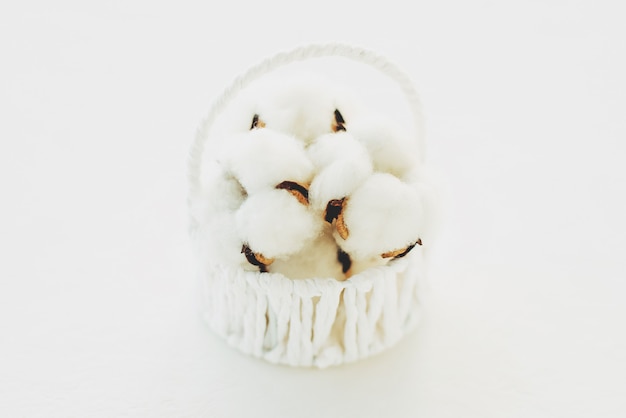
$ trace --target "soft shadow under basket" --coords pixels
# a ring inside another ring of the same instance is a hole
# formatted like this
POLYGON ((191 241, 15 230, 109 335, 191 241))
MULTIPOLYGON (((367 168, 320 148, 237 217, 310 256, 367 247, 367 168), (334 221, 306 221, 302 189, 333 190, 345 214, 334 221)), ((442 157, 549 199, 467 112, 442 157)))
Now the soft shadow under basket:
MULTIPOLYGON (((202 285, 202 314, 212 330, 242 352, 273 363, 302 366, 326 367, 354 361, 368 357, 392 346, 415 327, 420 316, 420 286, 426 275, 425 251, 414 251, 383 266, 372 267, 343 281, 328 278, 290 279, 280 274, 249 271, 215 262, 209 262, 199 253, 203 248, 200 244, 202 231, 191 210, 191 239, 196 251, 196 270, 202 285)), ((420 150, 424 150, 420 105, 417 94, 409 78, 394 64, 377 53, 357 47, 339 44, 309 45, 275 55, 250 68, 233 82, 214 103, 199 129, 191 150, 189 165, 189 201, 199 198, 204 146, 212 141, 211 128, 226 105, 253 81, 279 67, 297 61, 323 57, 345 58, 375 68, 397 84, 407 100, 416 126, 415 139, 420 150)))

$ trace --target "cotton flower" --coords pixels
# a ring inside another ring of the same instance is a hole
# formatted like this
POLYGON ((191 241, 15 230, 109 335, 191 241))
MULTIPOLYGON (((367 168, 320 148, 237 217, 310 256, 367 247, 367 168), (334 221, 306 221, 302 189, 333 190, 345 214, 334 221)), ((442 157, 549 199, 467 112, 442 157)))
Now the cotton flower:
POLYGON ((345 276, 342 265, 338 257, 339 248, 333 238, 330 232, 330 225, 325 225, 326 231, 318 236, 299 251, 284 259, 278 259, 269 266, 268 270, 273 273, 280 273, 287 277, 294 279, 300 279, 316 277, 325 278, 334 278, 338 280, 344 280, 345 276))
POLYGON ((308 184, 312 178, 314 167, 307 156, 302 143, 291 136, 281 133, 269 128, 257 129, 223 138, 228 144, 223 148, 220 160, 225 170, 238 180, 248 194, 253 194, 259 191, 273 188, 280 183, 287 180, 302 184, 308 184))
POLYGON ((411 246, 420 242, 420 234, 423 221, 422 203, 416 189, 404 183, 394 176, 384 173, 375 173, 345 200, 343 206, 334 235, 337 242, 345 252, 355 259, 367 259, 372 257, 391 258, 401 254, 411 246))
POLYGON ((258 102, 259 114, 269 128, 288 134, 308 144, 312 142, 321 135, 332 132, 336 129, 336 122, 335 111, 339 108, 350 114, 355 106, 351 97, 343 88, 318 75, 310 74, 304 74, 285 80, 281 80, 271 85, 273 89, 267 91, 268 97, 258 102))
POLYGON ((236 230, 242 241, 254 252, 259 254, 268 259, 284 258, 301 250, 318 236, 323 225, 322 221, 311 211, 290 194, 287 190, 269 189, 249 196, 237 211, 235 217, 236 230))
POLYGON ((372 165, 370 157, 364 146, 357 141, 348 132, 339 132, 331 134, 327 134, 320 137, 307 149, 307 154, 315 166, 316 174, 309 191, 310 200, 313 208, 317 210, 325 210, 329 201, 343 198, 351 193, 367 178, 372 174, 372 165))

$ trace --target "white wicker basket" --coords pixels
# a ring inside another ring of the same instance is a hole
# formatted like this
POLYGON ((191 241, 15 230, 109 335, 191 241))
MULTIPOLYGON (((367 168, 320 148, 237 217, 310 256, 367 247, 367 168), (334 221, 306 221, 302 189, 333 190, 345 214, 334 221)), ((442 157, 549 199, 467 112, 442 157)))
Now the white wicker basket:
MULTIPOLYGON (((196 250, 197 273, 203 287, 203 314, 211 329, 222 337, 232 346, 246 353, 273 363, 303 366, 326 367, 365 358, 394 345, 417 324, 419 317, 419 284, 426 274, 424 250, 411 252, 406 257, 397 259, 384 266, 371 268, 355 275, 343 282, 327 278, 317 278, 293 280, 278 274, 246 271, 206 260, 200 253, 203 230, 192 215, 190 220, 191 238, 196 250)), ((253 81, 278 67, 297 61, 320 57, 343 57, 375 68, 397 83, 404 94, 412 112, 416 130, 416 140, 423 156, 421 109, 417 94, 409 78, 395 65, 377 53, 357 47, 339 44, 305 46, 270 57, 251 68, 232 83, 214 103, 199 129, 191 150, 189 165, 189 202, 193 201, 199 194, 203 150, 207 141, 211 142, 211 128, 222 111, 235 96, 253 81)))

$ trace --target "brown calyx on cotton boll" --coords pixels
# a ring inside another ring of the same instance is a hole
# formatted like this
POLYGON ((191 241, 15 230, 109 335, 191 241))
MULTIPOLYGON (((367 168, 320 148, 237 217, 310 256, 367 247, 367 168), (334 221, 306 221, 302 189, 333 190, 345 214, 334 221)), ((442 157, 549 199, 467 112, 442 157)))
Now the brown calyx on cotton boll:
POLYGON ((342 272, 348 276, 349 278, 349 271, 352 265, 352 262, 351 258, 348 253, 344 252, 340 247, 337 252, 337 259, 342 266, 342 272))
POLYGON ((340 199, 334 199, 329 201, 326 207, 325 214, 324 218, 326 222, 331 223, 338 217, 342 210, 345 198, 340 199))
POLYGON ((245 256, 248 262, 254 266, 258 266, 261 272, 267 272, 267 266, 273 263, 274 259, 269 259, 258 253, 254 253, 247 244, 243 244, 241 251, 245 256))
POLYGON ((349 235, 348 229, 345 223, 343 213, 344 208, 347 201, 346 197, 341 199, 334 199, 328 202, 325 213, 324 217, 325 221, 334 225, 342 239, 347 239, 349 235))
POLYGON ((340 212, 335 222, 335 227, 341 238, 345 240, 349 237, 349 232, 344 220, 343 212, 344 211, 340 212))
POLYGON ((253 119, 251 125, 250 130, 256 129, 263 128, 266 126, 265 122, 261 120, 258 114, 254 114, 253 119))
POLYGON ((337 108, 334 112, 334 119, 331 125, 331 128, 333 132, 335 132, 346 131, 345 125, 345 121, 342 115, 337 108))
POLYGON ((308 189, 304 186, 298 183, 290 181, 283 181, 274 188, 288 191, 291 194, 303 205, 308 205, 309 203, 308 193, 308 189))
POLYGON ((401 258, 405 256, 417 245, 422 245, 422 241, 419 237, 416 242, 412 244, 411 244, 407 247, 401 249, 388 252, 381 254, 382 259, 383 258, 401 258))

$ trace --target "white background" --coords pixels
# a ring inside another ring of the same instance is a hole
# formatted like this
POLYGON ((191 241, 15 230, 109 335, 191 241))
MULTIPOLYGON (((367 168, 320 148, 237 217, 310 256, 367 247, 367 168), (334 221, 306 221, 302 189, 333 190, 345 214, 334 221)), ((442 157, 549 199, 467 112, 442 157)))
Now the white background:
POLYGON ((626 413, 626 221, 626 145, 626 34, 623 1, 461 1, 307 2, 146 2, 122 0, 106 2, 2 2, 0 10, 0 417, 623 417, 626 413), (430 162, 440 168, 450 195, 447 223, 434 255, 430 289, 425 289, 424 319, 419 330, 385 353, 357 364, 321 371, 272 366, 233 351, 206 329, 197 316, 185 205, 185 162, 194 132, 211 102, 233 77, 266 56, 307 42, 345 41, 373 49, 394 60, 411 75, 423 99, 430 162))

